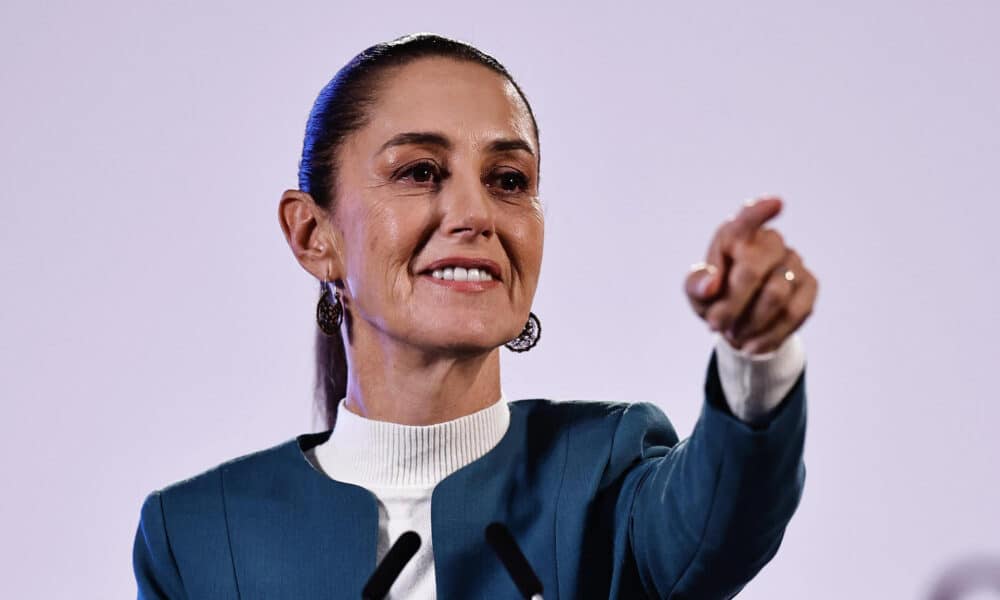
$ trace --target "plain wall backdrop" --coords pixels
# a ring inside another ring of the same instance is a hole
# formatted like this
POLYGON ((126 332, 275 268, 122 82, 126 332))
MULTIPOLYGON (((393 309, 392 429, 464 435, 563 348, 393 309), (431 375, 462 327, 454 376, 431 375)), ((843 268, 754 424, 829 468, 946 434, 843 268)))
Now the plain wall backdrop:
POLYGON ((713 337, 687 305, 680 286, 690 264, 702 259, 714 228, 752 195, 775 191, 787 201, 776 225, 821 280, 816 311, 801 333, 808 356, 809 423, 806 492, 778 555, 739 596, 748 599, 920 598, 947 565, 971 556, 1000 556, 1000 525, 997 266, 1000 172, 1000 4, 994 1, 688 2, 564 4, 533 2, 5 2, 0 9, 0 366, 2 498, 0 505, 0 596, 7 598, 134 598, 130 548, 145 494, 232 458, 319 428, 312 411, 315 282, 297 265, 281 234, 275 212, 281 191, 294 185, 305 119, 316 93, 345 61, 372 43, 426 30, 470 41, 500 59, 524 87, 540 122, 547 229, 542 277, 534 306, 545 331, 536 350, 502 359, 507 397, 655 401, 686 437, 696 420, 713 337))

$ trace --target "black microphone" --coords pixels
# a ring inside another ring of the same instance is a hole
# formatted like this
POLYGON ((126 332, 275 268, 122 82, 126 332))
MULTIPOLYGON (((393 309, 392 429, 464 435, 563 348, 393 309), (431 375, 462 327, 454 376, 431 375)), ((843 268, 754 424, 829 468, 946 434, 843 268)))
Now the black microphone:
POLYGON ((404 567, 413 557, 421 545, 421 538, 415 531, 407 531, 402 534, 391 547, 373 572, 362 591, 362 600, 382 600, 388 593, 392 585, 398 577, 404 567))
POLYGON ((494 522, 487 526, 485 533, 487 541, 500 559, 523 597, 529 600, 542 600, 543 586, 510 532, 502 523, 494 522))

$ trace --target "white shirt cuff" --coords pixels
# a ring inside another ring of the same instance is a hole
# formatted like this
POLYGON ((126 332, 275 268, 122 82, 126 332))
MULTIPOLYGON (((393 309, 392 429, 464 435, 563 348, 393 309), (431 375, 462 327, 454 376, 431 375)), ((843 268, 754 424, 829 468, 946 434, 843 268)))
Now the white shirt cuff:
POLYGON ((731 411, 741 421, 752 424, 760 421, 776 407, 790 390, 804 369, 805 355, 801 340, 796 333, 787 338, 778 349, 767 353, 749 354, 735 348, 721 335, 717 335, 716 346, 717 367, 722 388, 731 411))

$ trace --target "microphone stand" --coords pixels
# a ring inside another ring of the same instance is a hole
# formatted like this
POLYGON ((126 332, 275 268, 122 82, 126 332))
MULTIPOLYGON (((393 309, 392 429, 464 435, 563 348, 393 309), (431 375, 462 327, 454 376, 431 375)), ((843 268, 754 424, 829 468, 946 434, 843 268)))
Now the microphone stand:
POLYGON ((485 533, 486 540, 496 553, 525 600, 543 600, 543 587, 541 582, 527 560, 507 527, 500 523, 494 522, 487 526, 485 533))
POLYGON ((421 538, 416 532, 408 531, 401 535, 391 547, 372 573, 362 591, 362 600, 383 600, 407 563, 411 560, 421 545, 421 538))

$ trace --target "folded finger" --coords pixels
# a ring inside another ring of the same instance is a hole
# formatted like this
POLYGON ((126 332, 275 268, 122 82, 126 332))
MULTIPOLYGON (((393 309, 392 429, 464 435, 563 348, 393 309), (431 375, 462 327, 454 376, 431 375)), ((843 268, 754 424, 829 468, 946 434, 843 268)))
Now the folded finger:
POLYGON ((763 286, 773 270, 785 259, 787 252, 780 235, 775 230, 763 230, 758 232, 754 240, 740 243, 734 248, 732 265, 726 275, 725 295, 710 308, 706 317, 710 325, 717 331, 729 329, 745 311, 750 301, 763 286))
POLYGON ((785 261, 772 271, 765 283, 751 301, 742 315, 733 326, 732 337, 741 343, 769 329, 779 316, 789 302, 798 285, 795 281, 789 280, 786 276, 789 271, 793 273, 802 273, 801 264, 796 254, 790 251, 785 261))
POLYGON ((807 277, 797 289, 777 320, 764 332, 746 341, 742 348, 745 352, 754 353, 768 352, 778 348, 785 339, 801 326, 804 321, 811 314, 816 296, 817 284, 815 278, 807 277))

